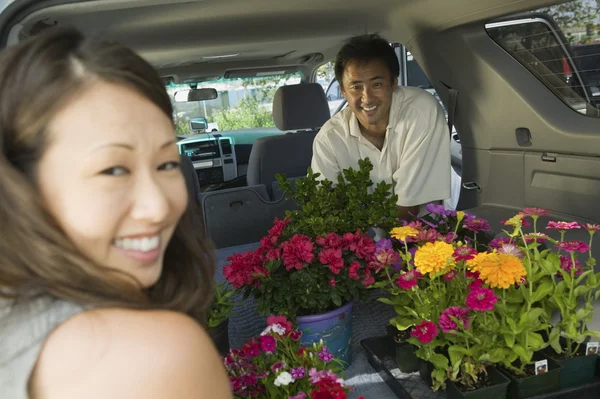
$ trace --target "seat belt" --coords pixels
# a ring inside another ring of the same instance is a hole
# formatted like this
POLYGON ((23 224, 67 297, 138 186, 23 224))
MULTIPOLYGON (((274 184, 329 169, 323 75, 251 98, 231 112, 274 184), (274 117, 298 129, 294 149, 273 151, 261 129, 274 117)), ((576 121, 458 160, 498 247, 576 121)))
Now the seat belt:
POLYGON ((448 88, 448 121, 449 133, 451 137, 454 124, 458 92, 457 90, 452 88, 448 88))

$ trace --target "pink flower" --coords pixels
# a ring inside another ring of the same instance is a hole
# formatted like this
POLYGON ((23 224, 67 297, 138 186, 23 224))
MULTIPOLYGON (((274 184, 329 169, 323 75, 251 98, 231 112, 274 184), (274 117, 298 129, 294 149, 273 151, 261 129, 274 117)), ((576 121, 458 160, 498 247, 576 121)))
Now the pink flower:
POLYGON ((265 336, 260 336, 260 346, 263 351, 267 353, 272 353, 275 351, 276 345, 276 340, 273 336, 269 335, 263 335, 265 336))
POLYGON ((535 217, 543 216, 547 216, 551 213, 549 211, 541 208, 531 207, 529 208, 525 208, 521 213, 526 216, 537 216, 535 217))
POLYGON ((235 288, 239 288, 253 284, 260 280, 259 275, 268 275, 267 270, 263 267, 264 259, 260 254, 254 251, 250 251, 240 254, 234 254, 226 259, 231 262, 223 268, 223 275, 235 288))
MULTIPOLYGON (((565 271, 570 274, 572 269, 573 269, 573 262, 570 256, 561 255, 560 258, 560 267, 565 271)), ((581 265, 580 263, 576 258, 574 267, 575 271, 575 275, 579 275, 583 273, 583 270, 581 270, 581 265)), ((562 275, 559 273, 558 274, 562 279, 562 275)))
POLYGON ((407 290, 411 289, 413 287, 417 286, 417 281, 422 277, 421 273, 417 270, 410 270, 398 276, 397 284, 399 288, 407 290))
POLYGON ((511 243, 511 238, 507 237, 500 237, 493 239, 489 244, 488 246, 493 249, 498 249, 505 243, 511 243))
POLYGON ((584 227, 589 232, 593 232, 600 231, 600 225, 598 224, 592 224, 586 223, 584 227))
POLYGON ((312 263, 314 259, 313 248, 314 250, 314 245, 312 241, 309 237, 296 234, 288 241, 282 243, 281 247, 283 250, 282 259, 283 263, 288 271, 294 269, 301 270, 304 266, 305 263, 312 263))
POLYGON ((432 341, 439 333, 438 327, 432 322, 428 321, 424 321, 419 324, 415 326, 415 327, 411 333, 411 336, 415 337, 422 343, 428 343, 432 341))
POLYGON ((372 238, 365 235, 362 235, 354 244, 354 248, 350 247, 355 253, 358 258, 367 260, 371 259, 375 251, 375 244, 372 238))
POLYGON ((354 246, 354 244, 358 237, 353 233, 345 233, 342 237, 342 250, 347 250, 352 249, 350 248, 354 246))
POLYGON ((476 279, 468 285, 468 290, 471 291, 482 287, 483 285, 483 281, 478 279, 476 279))
POLYGON ((342 257, 342 250, 340 249, 327 248, 322 250, 319 254, 319 260, 323 265, 328 265, 331 272, 337 275, 343 269, 344 265, 344 261, 342 257))
POLYGON ((439 318, 439 324, 442 329, 445 333, 452 331, 458 331, 459 327, 457 325, 452 319, 451 316, 463 323, 464 329, 470 328, 469 309, 463 308, 458 306, 454 306, 448 308, 443 311, 439 318))
POLYGON ((326 347, 323 347, 321 351, 321 352, 318 353, 318 357, 326 363, 327 363, 333 359, 334 358, 333 354, 330 353, 326 347))
POLYGON ((318 237, 316 240, 317 244, 327 248, 340 249, 342 248, 343 244, 343 237, 335 233, 327 233, 329 234, 325 237, 318 237))
POLYGON ((466 304, 471 310, 483 312, 490 310, 494 310, 494 304, 498 301, 498 297, 494 294, 493 290, 485 288, 476 288, 471 291, 468 295, 466 299, 466 304))
POLYGON ((272 248, 274 249, 270 249, 266 252, 265 259, 268 260, 276 260, 281 258, 281 249, 279 248, 272 248))
POLYGON ((308 398, 306 393, 302 391, 299 391, 297 395, 293 396, 289 396, 288 399, 306 399, 308 398))
POLYGON ((527 240, 531 240, 537 242, 542 242, 547 241, 550 237, 547 235, 543 233, 538 232, 536 233, 530 233, 525 235, 525 237, 527 240))
POLYGON ((371 273, 369 269, 366 269, 362 272, 364 273, 364 277, 362 282, 363 284, 363 286, 367 287, 375 283, 375 280, 371 273))
POLYGON ((295 330, 290 333, 290 338, 295 341, 297 341, 301 338, 302 334, 302 331, 298 330, 295 330))
POLYGON ((465 261, 473 259, 477 253, 475 249, 468 246, 460 246, 455 249, 453 256, 456 261, 465 261))
POLYGON ((353 261, 350 265, 348 271, 348 275, 350 279, 356 280, 360 280, 360 276, 358 273, 360 269, 360 263, 357 261, 353 261))
POLYGON ((454 280, 457 274, 455 270, 451 270, 443 276, 445 280, 450 281, 454 280))
POLYGON ((407 237, 406 241, 409 243, 426 242, 434 242, 441 238, 442 236, 437 230, 433 229, 420 229, 416 236, 407 237))
POLYGON ((335 287, 336 283, 335 279, 333 278, 331 278, 329 282, 329 284, 331 287, 335 287))
POLYGON ((522 250, 515 245, 513 244, 503 243, 499 249, 498 250, 499 253, 507 254, 508 255, 512 255, 520 259, 524 258, 524 254, 522 250))
POLYGON ((579 229, 582 227, 576 222, 571 222, 557 221, 559 222, 554 221, 550 221, 547 226, 546 229, 556 229, 560 231, 565 231, 573 229, 579 229))
POLYGON ((293 325, 291 321, 288 321, 287 317, 284 315, 277 316, 273 315, 267 317, 267 325, 270 326, 276 324, 278 324, 284 328, 285 328, 286 332, 288 332, 292 330, 293 329, 293 325))
POLYGON ((381 251, 375 254, 375 258, 377 262, 378 262, 383 266, 387 266, 395 264, 400 258, 398 252, 392 249, 387 249, 389 250, 381 251))
POLYGON ((457 240, 458 236, 457 234, 453 232, 450 232, 443 236, 443 241, 447 243, 451 244, 457 240))
POLYGON ((580 241, 563 241, 557 243, 556 246, 560 249, 564 250, 569 253, 578 252, 584 253, 589 251, 590 247, 585 243, 580 241))
POLYGON ((284 362, 277 362, 271 366, 271 371, 276 372, 280 370, 281 370, 285 369, 286 365, 286 363, 284 362))
POLYGON ((291 376, 295 379, 300 379, 304 377, 306 373, 305 368, 303 367, 299 367, 295 368, 292 368, 290 371, 291 376))
POLYGON ((260 249, 263 250, 269 250, 273 248, 275 243, 277 242, 277 237, 266 236, 260 239, 260 249))
POLYGON ((484 231, 489 231, 490 229, 489 223, 486 220, 478 218, 477 218, 469 220, 465 220, 464 224, 464 228, 473 232, 478 233, 484 231))
POLYGON ((283 232, 288 223, 291 221, 290 217, 286 217, 282 220, 275 218, 275 222, 273 226, 268 232, 268 236, 271 237, 276 237, 275 243, 277 239, 283 232))

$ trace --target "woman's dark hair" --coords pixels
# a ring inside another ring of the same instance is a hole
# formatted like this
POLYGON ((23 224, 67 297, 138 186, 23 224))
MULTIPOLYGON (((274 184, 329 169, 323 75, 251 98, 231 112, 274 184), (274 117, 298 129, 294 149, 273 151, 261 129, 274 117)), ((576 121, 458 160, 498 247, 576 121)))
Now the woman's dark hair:
POLYGON ((342 79, 346 66, 350 63, 355 63, 364 64, 374 60, 381 60, 388 68, 390 72, 392 80, 399 76, 400 68, 397 56, 394 50, 390 45, 388 41, 382 38, 377 34, 365 34, 350 38, 337 54, 334 67, 336 79, 342 87, 342 79))
POLYGON ((81 253, 47 210, 36 181, 36 166, 48 143, 46 128, 54 115, 76 95, 94 82, 103 81, 125 86, 137 92, 153 103, 172 121, 173 108, 162 81, 153 67, 131 50, 115 42, 86 38, 77 30, 70 28, 52 28, 0 53, 0 298, 24 300, 46 294, 90 307, 119 307, 139 309, 166 309, 184 312, 202 322, 213 293, 214 256, 212 246, 199 222, 197 204, 192 200, 180 221, 166 250, 162 274, 157 283, 148 289, 142 289, 134 278, 124 278, 122 273, 96 264, 81 253))

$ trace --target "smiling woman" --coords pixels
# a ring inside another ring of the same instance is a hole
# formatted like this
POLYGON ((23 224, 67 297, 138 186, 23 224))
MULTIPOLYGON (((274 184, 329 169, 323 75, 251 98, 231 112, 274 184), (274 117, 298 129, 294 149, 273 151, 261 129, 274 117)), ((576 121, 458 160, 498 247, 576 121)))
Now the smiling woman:
POLYGON ((0 393, 9 398, 130 398, 134 397, 229 398, 229 387, 215 349, 201 326, 212 291, 214 266, 211 247, 201 228, 194 227, 195 203, 189 203, 174 135, 171 103, 162 82, 152 67, 130 50, 112 42, 86 39, 76 30, 56 28, 5 51, 0 58, 0 303, 0 393))

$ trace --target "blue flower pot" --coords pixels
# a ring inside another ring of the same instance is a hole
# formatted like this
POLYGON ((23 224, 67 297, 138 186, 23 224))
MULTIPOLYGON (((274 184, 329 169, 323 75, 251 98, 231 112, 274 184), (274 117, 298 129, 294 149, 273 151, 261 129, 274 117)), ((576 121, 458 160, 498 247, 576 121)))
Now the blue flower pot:
POLYGON ((352 301, 336 309, 325 313, 316 315, 298 316, 297 321, 298 330, 302 331, 301 344, 307 346, 317 343, 322 339, 329 352, 333 354, 335 358, 344 362, 346 368, 350 365, 352 358, 351 346, 352 334, 352 301))

